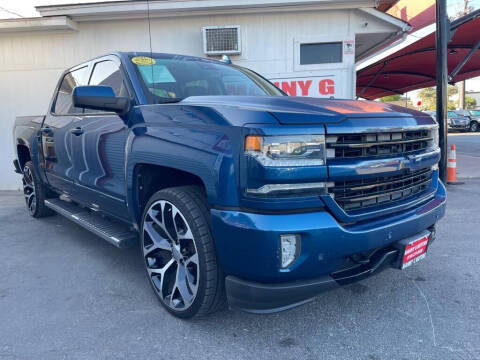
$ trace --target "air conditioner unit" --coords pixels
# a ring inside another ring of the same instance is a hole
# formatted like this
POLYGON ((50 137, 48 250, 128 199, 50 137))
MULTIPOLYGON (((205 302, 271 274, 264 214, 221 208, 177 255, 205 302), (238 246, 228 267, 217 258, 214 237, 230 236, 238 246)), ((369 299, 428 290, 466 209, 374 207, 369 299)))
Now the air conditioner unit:
POLYGON ((241 41, 240 26, 233 25, 229 26, 210 26, 202 28, 203 35, 204 53, 208 55, 241 54, 241 41))

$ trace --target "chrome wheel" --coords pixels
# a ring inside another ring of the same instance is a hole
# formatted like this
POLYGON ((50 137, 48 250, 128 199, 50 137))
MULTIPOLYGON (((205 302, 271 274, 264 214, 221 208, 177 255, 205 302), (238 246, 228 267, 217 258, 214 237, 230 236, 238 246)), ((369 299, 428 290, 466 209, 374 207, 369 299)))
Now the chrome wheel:
POLYGON ((192 231, 185 218, 177 207, 167 200, 160 200, 153 203, 146 212, 143 225, 143 244, 142 244, 144 259, 149 277, 155 290, 164 304, 173 310, 180 311, 188 309, 193 303, 197 294, 200 274, 198 254, 192 231))
POLYGON ((34 178, 30 168, 27 166, 25 166, 23 172, 23 176, 22 180, 23 184, 23 189, 26 202, 28 210, 29 210, 30 214, 34 214, 36 209, 36 196, 34 178))

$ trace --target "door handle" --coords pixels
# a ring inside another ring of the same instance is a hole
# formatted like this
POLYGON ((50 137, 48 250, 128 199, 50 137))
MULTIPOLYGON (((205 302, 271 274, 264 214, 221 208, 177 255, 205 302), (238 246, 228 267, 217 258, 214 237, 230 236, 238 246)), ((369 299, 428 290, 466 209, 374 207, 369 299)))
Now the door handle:
POLYGON ((42 133, 46 135, 50 134, 52 133, 52 129, 51 128, 47 126, 48 127, 43 127, 41 130, 42 133))
POLYGON ((77 127, 73 129, 71 129, 71 133, 77 136, 82 135, 84 132, 82 128, 78 127, 77 127))

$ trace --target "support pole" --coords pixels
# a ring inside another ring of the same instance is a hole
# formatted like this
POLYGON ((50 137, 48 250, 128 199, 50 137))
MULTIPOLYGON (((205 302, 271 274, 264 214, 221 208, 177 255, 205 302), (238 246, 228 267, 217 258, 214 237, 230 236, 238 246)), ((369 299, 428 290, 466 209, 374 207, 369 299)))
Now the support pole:
POLYGON ((446 5, 446 0, 436 0, 436 76, 437 88, 436 105, 437 119, 439 126, 439 144, 441 152, 441 158, 439 166, 439 174, 442 181, 446 183, 447 146, 447 116, 448 94, 448 75, 447 52, 447 47, 450 37, 450 28, 446 5))

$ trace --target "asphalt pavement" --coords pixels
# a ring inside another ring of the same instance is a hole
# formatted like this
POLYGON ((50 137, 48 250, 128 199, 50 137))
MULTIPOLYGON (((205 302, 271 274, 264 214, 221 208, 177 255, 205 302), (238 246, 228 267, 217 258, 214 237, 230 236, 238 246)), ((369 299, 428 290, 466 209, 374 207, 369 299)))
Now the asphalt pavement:
POLYGON ((20 192, 0 192, 0 359, 276 359, 363 359, 367 360, 394 359, 480 359, 480 243, 478 227, 478 215, 480 207, 480 180, 479 165, 470 158, 479 158, 480 135, 453 135, 448 138, 456 143, 458 165, 464 156, 470 168, 458 168, 465 185, 449 186, 447 215, 439 224, 438 237, 424 260, 405 271, 391 269, 356 284, 321 295, 313 302, 286 312, 270 315, 253 315, 225 309, 208 317, 192 321, 178 320, 163 310, 152 292, 145 276, 138 248, 120 250, 60 216, 38 220, 28 217, 20 192))

